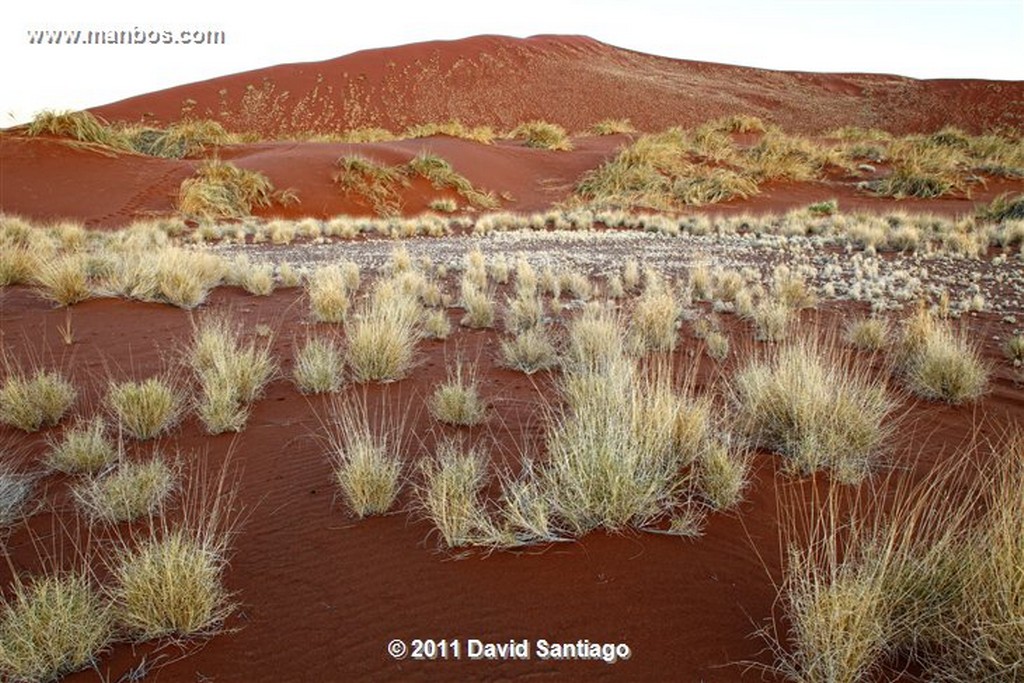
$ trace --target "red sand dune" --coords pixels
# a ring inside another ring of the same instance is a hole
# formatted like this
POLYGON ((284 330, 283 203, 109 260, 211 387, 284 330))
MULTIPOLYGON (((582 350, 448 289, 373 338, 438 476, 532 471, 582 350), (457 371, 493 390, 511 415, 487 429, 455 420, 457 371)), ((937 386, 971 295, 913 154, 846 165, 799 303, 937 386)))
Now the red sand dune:
MULTIPOLYGON (((322 63, 277 66, 143 95, 92 110, 108 119, 164 124, 185 116, 215 118, 235 130, 273 135, 304 131, 331 131, 370 125, 399 130, 410 124, 458 119, 469 125, 487 124, 501 131, 525 119, 544 118, 579 132, 602 118, 629 117, 641 130, 696 124, 719 115, 754 113, 791 131, 819 131, 846 124, 881 127, 897 132, 932 130, 950 124, 972 131, 1024 124, 1024 82, 924 81, 877 75, 791 73, 669 59, 623 50, 583 37, 534 37, 525 40, 490 36, 361 52, 322 63)), ((478 187, 509 195, 502 208, 522 212, 545 210, 567 198, 579 177, 611 156, 628 139, 624 136, 581 137, 572 153, 529 149, 511 140, 488 145, 444 137, 361 145, 283 141, 227 146, 216 153, 240 166, 265 173, 277 188, 294 190, 301 203, 262 210, 262 216, 327 217, 342 214, 369 215, 371 209, 340 193, 330 179, 338 156, 357 152, 387 163, 402 163, 423 149, 440 154, 478 187)), ((25 139, 15 130, 0 136, 0 210, 42 220, 73 218, 93 227, 118 227, 146 215, 173 213, 179 186, 199 162, 114 154, 42 139, 25 139)), ((843 210, 926 210, 949 215, 972 213, 975 201, 987 201, 1003 191, 1020 189, 1020 184, 993 178, 970 197, 898 202, 872 197, 856 189, 856 179, 832 177, 812 183, 767 183, 751 201, 717 204, 700 210, 712 212, 777 212, 836 197, 843 210)), ((438 193, 421 180, 403 192, 405 215, 420 213, 438 193)))
POLYGON ((740 112, 759 116, 792 131, 815 132, 846 125, 883 128, 899 133, 956 125, 970 131, 1024 125, 1024 83, 975 80, 918 80, 888 75, 787 72, 664 58, 626 50, 580 36, 537 36, 525 39, 481 35, 463 40, 430 42, 360 52, 322 62, 281 65, 159 91, 92 109, 107 119, 166 123, 187 116, 218 119, 233 130, 272 133, 332 131, 364 126, 379 126, 398 131, 411 124, 458 119, 465 123, 507 129, 523 121, 540 117, 577 132, 602 119, 628 117, 643 131, 675 125, 691 126, 712 118, 740 112))

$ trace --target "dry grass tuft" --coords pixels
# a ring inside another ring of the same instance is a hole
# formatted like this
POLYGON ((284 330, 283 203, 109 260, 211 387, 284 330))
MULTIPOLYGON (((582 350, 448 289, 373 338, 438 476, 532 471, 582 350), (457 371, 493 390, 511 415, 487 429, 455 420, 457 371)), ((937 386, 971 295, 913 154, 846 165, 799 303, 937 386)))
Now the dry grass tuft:
POLYGON ((606 119, 596 123, 591 126, 590 130, 593 134, 602 136, 607 135, 634 133, 635 129, 628 119, 606 119))
POLYGON ((426 517, 432 522, 444 545, 451 548, 473 545, 490 536, 491 526, 479 495, 487 482, 488 477, 485 457, 480 451, 463 449, 457 442, 445 441, 439 446, 435 456, 421 460, 419 469, 423 480, 417 490, 419 502, 426 517))
POLYGON ((697 462, 698 469, 697 486, 704 498, 716 509, 726 509, 734 507, 741 501, 744 490, 749 482, 750 459, 749 454, 731 452, 726 441, 716 440, 701 450, 697 462))
POLYGON ((94 664, 96 656, 113 640, 114 630, 110 607, 97 591, 90 576, 86 573, 80 571, 37 577, 28 581, 17 578, 13 581, 12 590, 0 609, 0 672, 7 681, 51 681, 94 664))
POLYGON ((115 460, 118 452, 108 436, 104 420, 97 416, 91 420, 78 423, 72 428, 66 430, 61 441, 49 440, 50 452, 47 458, 47 463, 52 469, 67 473, 89 472, 94 473, 102 469, 115 460))
POLYGON ((0 463, 0 529, 7 527, 17 520, 24 512, 26 504, 32 492, 33 484, 32 477, 17 473, 4 463, 0 463))
POLYGON ((343 374, 345 362, 343 350, 340 345, 331 339, 320 337, 310 337, 296 354, 293 375, 298 388, 305 393, 325 393, 338 391, 344 384, 343 374))
POLYGON ((345 356, 356 382, 376 381, 391 381, 402 378, 411 368, 416 345, 422 336, 422 307, 413 295, 404 292, 395 280, 383 280, 378 282, 371 296, 365 300, 356 316, 346 323, 347 348, 345 356))
POLYGON ((113 471, 97 478, 90 478, 73 489, 74 497, 92 518, 112 523, 118 523, 156 514, 175 485, 176 474, 161 458, 155 457, 145 462, 123 462, 113 471))
POLYGON ((428 406, 432 415, 440 422, 458 426, 475 426, 483 420, 488 407, 479 394, 479 388, 474 369, 464 371, 461 361, 456 364, 455 372, 449 372, 447 380, 436 388, 428 402, 428 406))
POLYGON ((277 368, 270 351, 272 339, 242 341, 240 328, 227 317, 206 318, 195 328, 189 361, 200 384, 201 389, 196 408, 208 431, 213 434, 229 431, 241 431, 246 424, 251 404, 261 395, 264 387, 275 375, 277 368))
POLYGON ((635 349, 641 353, 653 351, 672 351, 678 342, 677 320, 683 310, 671 288, 664 283, 648 287, 636 301, 632 314, 630 331, 635 349))
POLYGON ((198 464, 186 479, 173 521, 167 514, 142 529, 118 532, 114 550, 107 559, 112 581, 107 590, 119 625, 127 635, 142 640, 164 637, 185 638, 209 636, 216 632, 235 607, 223 583, 223 576, 228 564, 230 548, 241 520, 237 504, 237 488, 229 482, 230 469, 223 464, 218 474, 208 470, 204 464, 198 464))
POLYGON ((5 363, 8 375, 0 391, 0 422, 28 432, 34 432, 42 427, 56 425, 75 401, 77 393, 73 385, 58 372, 39 369, 35 370, 30 378, 19 370, 14 369, 5 363))
POLYGON ((358 266, 347 263, 324 266, 316 269, 308 280, 306 286, 306 292, 314 319, 322 322, 335 323, 344 323, 351 304, 351 294, 358 286, 359 279, 358 266))
POLYGON ((889 327, 887 321, 882 318, 862 318, 864 319, 853 320, 846 326, 845 335, 845 340, 855 348, 867 351, 879 351, 887 345, 889 337, 889 327))
POLYGON ((176 424, 182 413, 184 404, 184 393, 170 378, 151 377, 139 382, 129 381, 121 383, 110 383, 107 395, 107 404, 113 415, 119 428, 134 438, 141 440, 151 439, 169 430, 176 424))
POLYGON ((333 401, 330 421, 327 425, 329 452, 335 479, 353 513, 360 518, 387 513, 394 504, 401 487, 404 444, 402 440, 402 425, 388 422, 389 411, 383 410, 378 414, 383 416, 374 425, 364 397, 362 403, 350 397, 333 401))
POLYGON ((465 310, 465 314, 461 321, 462 325, 475 329, 489 328, 493 326, 495 318, 495 307, 490 292, 486 289, 481 288, 468 278, 464 278, 461 283, 461 296, 460 303, 465 310))
POLYGON ((563 151, 569 151, 573 149, 573 144, 564 128, 556 124, 542 121, 531 121, 518 125, 510 134, 511 138, 523 139, 526 146, 536 148, 563 151))
POLYGON ((856 360, 832 343, 800 340, 775 349, 764 358, 751 361, 737 376, 731 390, 740 428, 754 446, 762 447, 784 454, 791 469, 805 473, 828 468, 839 480, 853 482, 862 480, 877 462, 892 427, 885 422, 895 405, 883 380, 873 378, 869 367, 857 365, 856 360))
POLYGON ((82 254, 64 254, 51 259, 43 259, 34 273, 34 280, 41 287, 43 296, 61 306, 69 306, 90 298, 93 294, 87 270, 88 261, 82 254))
POLYGON ((981 359, 975 345, 968 339, 965 331, 955 332, 948 323, 937 319, 924 309, 905 322, 897 351, 897 364, 910 390, 923 398, 957 404, 976 399, 984 393, 988 380, 989 371, 981 359))
POLYGON ((251 215, 253 208, 270 206, 275 197, 273 185, 263 173, 239 168, 231 163, 214 159, 203 162, 196 170, 195 174, 181 183, 177 205, 180 213, 204 219, 222 219, 241 218, 251 215))
POLYGON ((501 341, 501 351, 504 364, 508 367, 530 374, 540 371, 556 368, 559 364, 557 351, 543 327, 537 326, 521 332, 511 339, 501 341))

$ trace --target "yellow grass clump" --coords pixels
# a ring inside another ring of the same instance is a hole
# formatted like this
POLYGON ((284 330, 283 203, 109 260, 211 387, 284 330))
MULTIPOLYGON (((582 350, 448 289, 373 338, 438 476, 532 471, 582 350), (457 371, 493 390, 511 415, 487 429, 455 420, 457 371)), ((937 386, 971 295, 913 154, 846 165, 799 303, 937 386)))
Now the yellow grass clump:
POLYGON ((34 432, 42 427, 56 425, 75 401, 77 392, 73 385, 59 372, 37 369, 29 376, 5 363, 8 375, 0 390, 0 422, 28 432, 34 432))
POLYGON ((765 357, 751 361, 739 372, 732 386, 732 398, 741 430, 754 446, 764 447, 782 454, 791 468, 805 473, 827 468, 839 480, 852 482, 862 480, 877 463, 892 427, 887 421, 895 405, 884 380, 872 377, 869 366, 861 365, 833 343, 810 340, 798 340, 770 351, 765 357))
MULTIPOLYGON (((365 400, 359 401, 351 397, 337 399, 332 403, 330 419, 327 424, 329 455, 335 480, 352 512, 359 518, 387 513, 394 504, 401 487, 403 467, 402 459, 404 447, 401 423, 390 423, 387 417, 372 417, 365 400)), ((390 415, 385 410, 380 415, 390 415)))
POLYGON ((50 681, 91 666, 114 637, 113 621, 110 607, 97 590, 92 579, 86 572, 75 571, 26 579, 15 578, 10 592, 0 607, 0 675, 11 681, 50 681))
POLYGON ((47 460, 48 465, 55 470, 68 473, 86 472, 93 473, 102 469, 112 462, 117 456, 116 448, 109 438, 104 420, 97 416, 91 420, 78 423, 73 428, 67 429, 61 441, 49 440, 50 450, 47 460))
POLYGON ((113 415, 119 428, 129 435, 140 440, 151 439, 173 428, 182 414, 184 403, 184 393, 170 378, 151 377, 141 381, 111 382, 107 394, 107 404, 113 415))

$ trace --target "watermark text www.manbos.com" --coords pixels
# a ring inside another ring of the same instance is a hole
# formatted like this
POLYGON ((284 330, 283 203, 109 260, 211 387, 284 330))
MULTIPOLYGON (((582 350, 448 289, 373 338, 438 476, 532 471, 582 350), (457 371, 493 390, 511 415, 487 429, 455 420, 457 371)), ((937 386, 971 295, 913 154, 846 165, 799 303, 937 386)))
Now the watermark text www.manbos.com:
POLYGON ((198 29, 171 30, 153 27, 132 27, 134 28, 86 29, 27 29, 27 42, 32 45, 69 45, 73 46, 114 45, 192 45, 196 46, 217 45, 225 45, 228 39, 224 30, 198 29))

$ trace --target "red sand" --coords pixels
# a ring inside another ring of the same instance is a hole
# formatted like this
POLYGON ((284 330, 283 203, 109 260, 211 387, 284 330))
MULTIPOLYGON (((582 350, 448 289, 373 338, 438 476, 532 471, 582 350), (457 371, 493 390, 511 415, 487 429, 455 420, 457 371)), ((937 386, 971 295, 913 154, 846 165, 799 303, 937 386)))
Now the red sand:
MULTIPOLYGON (((372 144, 273 142, 230 146, 220 149, 217 155, 241 167, 265 173, 277 188, 294 190, 300 203, 257 210, 259 216, 293 218, 304 217, 329 218, 340 214, 372 215, 370 207, 341 192, 331 179, 338 157, 355 152, 387 164, 404 163, 424 149, 442 156, 477 187, 512 197, 501 202, 504 210, 520 212, 544 211, 569 198, 580 175, 598 166, 628 140, 626 136, 578 137, 573 152, 557 152, 526 148, 512 141, 484 145, 460 139, 441 137, 372 144)), ((193 173, 200 159, 170 160, 128 154, 120 155, 48 139, 5 135, 0 138, 0 211, 43 221, 72 218, 92 227, 121 227, 137 219, 174 213, 180 182, 193 173)), ((1021 192, 1024 181, 992 178, 974 190, 973 195, 929 200, 895 200, 875 197, 856 188, 857 178, 832 178, 808 183, 765 183, 760 194, 748 200, 725 202, 691 209, 695 213, 778 213, 828 199, 838 199, 841 211, 926 211, 949 216, 973 214, 977 203, 986 202, 1005 191, 1021 192)), ((433 190, 427 182, 419 181, 402 191, 404 215, 421 214, 433 198, 451 195, 433 190)))
MULTIPOLYGON (((775 457, 757 455, 755 479, 738 511, 712 515, 704 537, 691 540, 632 532, 617 536, 594 532, 577 542, 457 559, 436 550, 429 525, 403 510, 383 518, 352 521, 337 499, 325 451, 316 439, 328 399, 302 396, 286 378, 275 380, 256 405, 244 433, 209 438, 193 415, 159 444, 143 444, 138 450, 184 451, 216 465, 231 449, 240 471, 240 499, 249 512, 225 579, 241 604, 223 632, 180 661, 173 646, 154 654, 151 645, 120 645, 101 658, 100 670, 114 680, 143 660, 163 665, 159 680, 279 681, 284 680, 429 680, 539 676, 586 680, 762 680, 760 671, 744 669, 743 662, 769 663, 760 641, 750 635, 771 618, 779 569, 778 488, 799 484, 792 477, 775 478, 775 457), (384 650, 392 638, 537 639, 628 643, 634 656, 611 666, 602 663, 394 661, 384 650)), ((77 411, 91 416, 106 375, 144 377, 164 367, 162 359, 186 342, 190 314, 167 306, 94 299, 70 309, 76 343, 64 347, 57 331, 67 317, 20 286, 7 292, 0 311, 4 348, 19 361, 29 358, 64 367, 84 391, 77 411)), ((494 404, 485 425, 461 432, 490 448, 497 463, 511 456, 536 433, 530 422, 550 381, 501 370, 494 359, 494 332, 459 329, 448 342, 423 342, 415 371, 403 382, 369 386, 370 406, 383 399, 396 412, 413 405, 405 427, 423 440, 409 448, 410 463, 425 454, 440 436, 461 431, 437 425, 421 407, 421 401, 443 377, 454 348, 480 363, 483 395, 494 404)), ((975 406, 956 408, 902 399, 913 418, 893 445, 895 453, 921 453, 914 467, 919 476, 945 463, 977 424, 984 438, 1024 415, 1024 397, 990 341, 983 352, 998 368, 991 391, 975 406)), ((247 326, 266 323, 279 332, 273 349, 287 378, 296 341, 306 326, 306 308, 289 289, 261 299, 222 287, 206 307, 242 315, 247 326)), ((44 437, 0 428, 0 438, 19 442, 22 466, 36 471, 45 452, 44 437)), ((726 318, 735 349, 723 373, 729 376, 749 345, 750 329, 726 318)), ((15 569, 32 567, 35 554, 22 530, 9 544, 15 569)), ((57 513, 67 518, 66 476, 50 475, 43 480, 49 499, 60 501, 57 513)), ((719 374, 713 363, 703 362, 698 386, 705 387, 719 374)), ((47 538, 50 512, 34 516, 31 527, 47 538)), ((820 314, 828 325, 851 310, 830 308, 820 314)), ((984 341, 992 321, 978 319, 973 332, 984 341)), ((684 327, 682 353, 697 343, 684 327)), ((90 672, 67 680, 94 680, 90 672)), ((401 505, 412 504, 407 487, 401 505)))
POLYGON ((360 52, 324 62, 282 65, 173 88, 92 109, 110 120, 169 122, 187 116, 222 120, 230 129, 268 133, 339 130, 374 125, 397 131, 413 124, 457 119, 467 124, 508 129, 523 121, 540 118, 580 131, 606 118, 630 118, 640 130, 655 130, 674 125, 691 126, 722 115, 747 112, 796 132, 818 132, 844 125, 879 127, 900 133, 957 125, 970 131, 1024 125, 1024 83, 975 80, 917 80, 887 75, 786 72, 663 58, 622 49, 580 36, 540 36, 524 39, 495 36, 480 36, 461 40, 429 42, 360 52))
MULTIPOLYGON (((153 680, 279 681, 504 679, 527 676, 579 680, 762 680, 741 662, 770 662, 754 632, 772 617, 779 566, 776 483, 776 458, 760 453, 747 501, 734 513, 712 515, 705 537, 693 541, 640 533, 589 535, 578 542, 458 560, 436 550, 428 524, 402 512, 355 523, 337 501, 328 461, 316 439, 326 399, 301 396, 287 379, 277 379, 255 407, 246 430, 238 436, 208 437, 193 415, 159 445, 220 463, 231 449, 241 470, 240 498, 249 513, 225 580, 241 604, 223 632, 183 659, 173 647, 119 645, 101 657, 100 671, 113 681, 143 661, 160 666, 153 680), (595 663, 394 661, 384 650, 391 638, 536 639, 626 642, 633 658, 613 665, 595 663)), ((843 124, 885 127, 901 133, 953 124, 972 131, 1024 122, 1024 84, 974 81, 917 81, 887 76, 795 74, 672 60, 625 51, 582 38, 539 37, 526 40, 485 37, 359 53, 321 64, 280 66, 135 98, 94 110, 110 119, 170 121, 181 117, 183 100, 194 99, 189 114, 219 118, 233 128, 271 132, 377 125, 399 128, 411 123, 452 119, 504 127, 537 116, 577 130, 603 118, 630 117, 640 128, 653 129, 739 112, 756 114, 794 131, 817 131, 843 124)), ((336 157, 354 149, 392 164, 404 161, 423 148, 440 153, 479 187, 513 194, 508 210, 542 210, 565 198, 577 177, 609 156, 626 138, 579 138, 572 153, 535 151, 508 142, 488 146, 445 138, 367 145, 277 142, 226 147, 219 154, 241 166, 265 171, 278 188, 295 188, 302 204, 268 214, 323 217, 363 210, 338 194, 328 179, 336 157)), ((190 314, 167 306, 98 299, 57 311, 28 288, 14 286, 0 295, 0 330, 4 351, 20 363, 29 358, 66 368, 83 392, 76 410, 93 415, 108 375, 142 378, 158 371, 190 333, 190 314), (70 319, 76 342, 64 347, 58 329, 70 319)), ((104 228, 172 210, 178 185, 199 162, 115 156, 54 141, 0 135, 0 210, 38 219, 70 218, 104 228)), ((444 433, 418 405, 444 374, 456 348, 480 363, 484 395, 494 401, 494 413, 470 438, 491 446, 497 462, 513 457, 518 444, 536 437, 535 409, 549 382, 498 369, 494 360, 495 333, 458 330, 450 341, 421 343, 418 366, 409 379, 367 391, 400 411, 414 403, 407 427, 424 438, 409 451, 416 460, 444 433)), ((970 326, 996 370, 991 391, 973 407, 957 408, 901 399, 914 420, 893 445, 895 453, 919 453, 915 474, 944 466, 973 429, 988 437, 1024 416, 1024 396, 991 338, 998 321, 980 315, 970 326)), ((845 180, 769 185, 753 200, 711 206, 706 211, 779 211, 836 196, 843 210, 930 210, 949 215, 973 211, 971 199, 896 202, 864 196, 845 180)), ((287 378, 296 341, 307 327, 306 306, 294 289, 258 299, 224 287, 213 294, 206 309, 231 309, 250 326, 265 322, 278 333, 274 348, 287 378)), ((40 472, 46 434, 27 435, 0 426, 0 443, 14 444, 22 466, 40 472)), ((34 551, 23 529, 10 538, 11 561, 17 570, 32 566, 34 551)), ((751 335, 747 325, 726 317, 734 351, 724 373, 730 374, 751 335)), ((50 500, 65 501, 69 477, 49 474, 41 480, 50 500)), ((406 212, 419 212, 431 196, 419 185, 406 192, 406 212)), ((982 201, 1016 185, 993 181, 973 198, 982 201)), ((30 523, 46 542, 52 513, 43 511, 30 523)), ((704 362, 700 382, 707 385, 718 376, 713 363, 704 362)), ((826 307, 827 321, 850 315, 851 307, 826 307)), ((683 350, 697 343, 684 327, 683 350)), ((67 680, 91 681, 96 674, 84 673, 67 680)))

